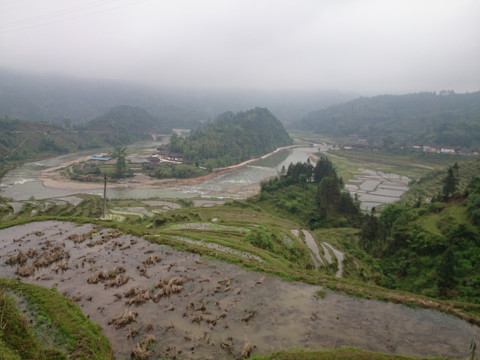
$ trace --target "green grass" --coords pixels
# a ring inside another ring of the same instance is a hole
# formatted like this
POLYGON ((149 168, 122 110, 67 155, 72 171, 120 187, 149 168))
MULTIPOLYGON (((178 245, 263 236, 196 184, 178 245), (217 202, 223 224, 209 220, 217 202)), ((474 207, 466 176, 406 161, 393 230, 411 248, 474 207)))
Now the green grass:
POLYGON ((431 215, 422 216, 418 221, 418 223, 422 229, 434 235, 440 236, 444 236, 443 235, 441 231, 437 226, 438 222, 440 219, 440 215, 438 214, 429 214, 431 215))
POLYGON ((14 280, 0 279, 0 304, 2 316, 2 326, 0 326, 0 349, 7 355, 6 359, 16 359, 16 355, 23 359, 113 359, 112 349, 108 340, 101 332, 100 327, 85 317, 77 306, 72 302, 64 297, 55 290, 19 282, 14 280), (20 314, 17 299, 23 299, 26 304, 21 306, 26 317, 20 314))
POLYGON ((468 224, 470 223, 465 205, 453 205, 448 207, 447 207, 440 213, 427 214, 420 217, 416 222, 423 230, 430 233, 430 234, 443 237, 444 236, 442 232, 441 225, 444 225, 445 219, 449 219, 457 224, 468 224))
MULTIPOLYGON (((53 219, 83 223, 88 222, 107 227, 113 227, 136 236, 140 236, 152 242, 169 245, 175 248, 234 263, 248 269, 279 276, 285 279, 323 285, 338 291, 365 297, 405 303, 415 303, 419 306, 436 309, 456 315, 469 321, 480 324, 480 311, 477 306, 466 303, 444 306, 442 302, 431 298, 427 301, 422 297, 405 292, 399 293, 372 284, 378 280, 379 273, 372 258, 358 248, 357 243, 358 229, 350 228, 324 228, 311 232, 318 241, 327 241, 345 254, 344 267, 344 279, 337 279, 333 276, 335 268, 327 267, 315 270, 309 251, 304 242, 292 235, 291 230, 300 230, 308 228, 296 221, 294 216, 286 219, 275 207, 261 206, 252 199, 241 201, 230 201, 223 205, 208 207, 189 207, 170 211, 147 218, 126 215, 124 222, 108 221, 100 221, 96 216, 96 211, 93 207, 101 207, 100 196, 81 203, 66 214, 50 212, 46 217, 41 212, 33 218, 26 214, 11 222, 1 224, 0 228, 6 226, 28 222, 53 219), (185 242, 175 238, 175 235, 229 247, 236 250, 249 252, 262 258, 263 262, 185 242), (256 243, 246 237, 252 232, 261 233, 260 239, 265 239, 269 248, 262 248, 262 241, 256 243), (203 230, 185 228, 192 224, 210 224, 203 230), (457 309, 462 309, 463 313, 459 313, 457 309)), ((450 217, 456 216, 461 219, 465 216, 464 208, 448 209, 450 217)), ((438 220, 433 218, 422 225, 435 232, 438 220)), ((124 201, 122 205, 138 205, 137 200, 130 202, 124 201)), ((108 206, 118 206, 113 200, 108 206)))
MULTIPOLYGON (((416 202, 419 198, 424 200, 428 198, 432 198, 442 192, 443 184, 443 180, 447 174, 447 165, 430 173, 426 174, 413 184, 410 185, 410 189, 402 197, 402 202, 411 204, 416 202)), ((459 181, 457 187, 458 192, 461 193, 466 189, 473 176, 480 176, 480 159, 476 158, 468 157, 466 162, 454 157, 454 161, 458 161, 459 168, 458 171, 458 179, 459 181)))
POLYGON ((423 359, 427 360, 442 359, 446 358, 436 358, 428 357, 416 358, 394 354, 387 354, 375 352, 348 347, 345 348, 343 348, 332 350, 303 350, 299 349, 279 351, 268 355, 256 355, 249 358, 252 360, 408 360, 415 359, 419 360, 423 359))
POLYGON ((406 151, 391 152, 359 150, 332 150, 326 154, 336 167, 338 173, 346 182, 353 178, 355 174, 360 174, 359 169, 364 168, 407 176, 413 179, 419 178, 431 171, 442 169, 449 165, 453 165, 456 160, 457 162, 472 158, 464 156, 456 156, 440 154, 429 154, 405 150, 406 151))

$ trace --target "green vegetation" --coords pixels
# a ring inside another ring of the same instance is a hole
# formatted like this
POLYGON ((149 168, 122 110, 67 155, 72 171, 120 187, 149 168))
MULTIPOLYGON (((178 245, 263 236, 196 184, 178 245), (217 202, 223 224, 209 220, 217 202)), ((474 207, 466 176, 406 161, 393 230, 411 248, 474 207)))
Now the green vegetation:
MULTIPOLYGON (((456 164, 448 169, 446 176, 441 178, 441 192, 434 197, 434 202, 426 203, 419 201, 412 205, 393 204, 386 207, 378 217, 373 211, 363 225, 359 245, 375 258, 375 263, 383 276, 376 281, 382 286, 404 290, 437 298, 451 299, 480 304, 480 241, 480 228, 478 223, 480 183, 478 176, 471 179, 463 194, 458 192, 456 184, 460 182, 458 176, 464 164, 456 164)), ((470 162, 465 166, 471 166, 470 162)))
POLYGON ((218 117, 215 122, 196 130, 186 140, 173 134, 169 146, 170 152, 181 154, 184 161, 203 166, 210 170, 214 168, 229 166, 270 152, 281 146, 290 145, 292 141, 280 122, 266 109, 260 107, 255 109, 235 114, 228 112, 218 117))
MULTIPOLYGON (((480 324, 479 283, 479 249, 480 180, 471 176, 478 173, 478 159, 450 166, 456 186, 446 198, 442 192, 448 177, 448 167, 427 177, 418 184, 430 188, 429 181, 436 183, 433 203, 425 203, 425 195, 420 195, 420 200, 387 206, 381 214, 362 214, 358 209, 358 204, 342 189, 343 183, 329 159, 321 156, 315 166, 309 162, 292 164, 276 178, 263 182, 259 195, 242 201, 230 201, 225 204, 206 208, 193 206, 192 200, 172 200, 169 211, 165 212, 165 202, 145 202, 141 200, 108 200, 109 214, 123 221, 99 221, 102 214, 102 199, 97 196, 84 196, 84 200, 77 206, 53 201, 25 201, 24 207, 15 214, 4 198, 1 202, 2 227, 34 220, 54 219, 96 223, 146 238, 150 241, 232 262, 250 269, 310 283, 354 295, 425 307, 453 314, 475 324, 480 324), (302 234, 295 236, 292 230, 310 229, 317 243, 325 240, 344 253, 343 279, 335 279, 337 263, 316 269, 302 234), (139 212, 133 208, 144 208, 146 212, 139 212)), ((427 162, 409 165, 405 158, 392 165, 414 173, 427 166, 427 162)), ((374 153, 372 157, 379 167, 391 156, 387 153, 374 153)), ((446 160, 442 157, 430 167, 437 168, 446 160)), ((358 158, 368 159, 367 154, 361 153, 358 158)))
POLYGON ((480 149, 480 131, 478 126, 480 118, 480 92, 461 94, 456 94, 452 92, 440 92, 439 94, 431 93, 422 93, 397 96, 391 95, 385 95, 368 98, 361 98, 311 113, 295 125, 298 129, 316 132, 327 136, 344 138, 354 134, 367 140, 369 144, 387 148, 394 143, 398 145, 409 144, 421 144, 438 145, 476 149, 480 149))
POLYGON ((8 360, 27 359, 113 359, 113 354, 109 343, 105 336, 101 334, 100 327, 86 318, 75 304, 62 296, 55 290, 18 282, 14 280, 0 279, 0 358, 8 360))
POLYGON ((199 177, 209 174, 209 172, 207 169, 198 167, 194 165, 188 164, 161 163, 157 168, 152 171, 147 172, 150 176, 161 179, 174 178, 179 179, 183 179, 199 177))
POLYGON ((329 150, 326 156, 333 162, 338 173, 346 183, 357 174, 361 174, 360 169, 367 169, 403 175, 413 179, 418 179, 429 174, 433 171, 442 171, 446 167, 457 161, 471 160, 471 157, 467 156, 439 154, 431 154, 418 151, 397 149, 390 151, 349 150, 348 150, 329 150))
POLYGON ((154 118, 146 111, 138 107, 128 106, 116 106, 103 115, 96 118, 81 125, 74 126, 74 129, 81 131, 86 131, 90 133, 100 133, 102 138, 102 144, 114 145, 124 145, 132 143, 136 141, 151 139, 150 133, 161 133, 170 132, 167 128, 154 118))
MULTIPOLYGON (((51 123, 30 122, 16 119, 0 118, 0 176, 21 163, 54 156, 76 151, 111 146, 126 145, 136 141, 150 139, 149 133, 158 132, 165 129, 158 125, 155 120, 142 109, 123 106, 113 109, 105 115, 80 126, 69 126, 65 128, 51 123)), ((118 170, 123 173, 124 167, 118 170)))
POLYGON ((126 155, 127 148, 123 146, 118 145, 114 147, 114 149, 112 155, 113 158, 116 159, 115 170, 115 177, 120 178, 124 177, 125 172, 127 169, 127 164, 125 159, 126 155))
POLYGON ((280 216, 294 220, 312 229, 324 227, 345 227, 358 225, 361 217, 358 203, 353 200, 349 193, 343 190, 343 181, 338 176, 331 162, 326 157, 320 157, 314 167, 310 162, 304 163, 291 164, 287 170, 283 169, 280 177, 271 179, 261 184, 261 192, 258 197, 258 203, 280 216))
MULTIPOLYGON (((251 269, 279 275, 285 278, 321 284, 335 290, 357 295, 413 304, 449 312, 475 323, 479 323, 480 309, 472 303, 478 303, 478 229, 479 197, 474 180, 466 188, 459 187, 457 193, 448 202, 418 203, 410 205, 391 204, 381 215, 360 213, 357 203, 342 190, 342 182, 328 159, 321 158, 315 167, 308 163, 293 164, 277 178, 264 182, 258 195, 243 201, 230 201, 226 204, 205 208, 192 207, 192 201, 175 201, 179 209, 165 212, 162 205, 147 204, 140 200, 108 200, 110 218, 122 221, 98 221, 102 214, 102 199, 97 196, 88 196, 77 206, 46 201, 26 201, 24 207, 16 213, 4 201, 3 212, 4 227, 21 221, 56 219, 100 223, 104 226, 112 226, 155 242, 233 262, 251 269), (315 239, 327 241, 344 253, 343 279, 335 279, 336 264, 316 269, 303 238, 292 235, 292 230, 310 229, 315 239), (228 252, 214 248, 214 244, 236 250, 228 252), (250 257, 245 257, 242 253, 258 256, 262 262, 250 257), (144 208, 146 212, 135 212, 134 208, 144 208)), ((471 173, 463 169, 472 163, 458 164, 459 184, 464 184, 463 174, 471 173)), ((440 183, 446 178, 442 175, 440 183)))
POLYGON ((250 358, 252 360, 414 360, 412 359, 421 360, 427 360, 444 359, 442 358, 434 358, 430 357, 416 358, 393 354, 386 354, 363 350, 355 348, 348 347, 332 350, 288 350, 276 352, 268 355, 255 355, 250 358))
POLYGON ((476 158, 473 159, 469 158, 469 160, 458 162, 459 166, 454 168, 444 166, 441 168, 434 171, 430 172, 414 181, 411 182, 409 191, 402 196, 402 203, 413 204, 437 197, 440 194, 444 195, 444 181, 448 174, 448 169, 452 168, 455 174, 456 179, 456 192, 461 193, 465 192, 472 178, 480 174, 480 159, 476 158))
POLYGON ((40 123, 32 123, 24 121, 0 118, 0 175, 22 162, 65 153, 72 149, 71 141, 78 142, 74 138, 79 138, 77 135, 64 133, 60 127, 48 124, 40 123))

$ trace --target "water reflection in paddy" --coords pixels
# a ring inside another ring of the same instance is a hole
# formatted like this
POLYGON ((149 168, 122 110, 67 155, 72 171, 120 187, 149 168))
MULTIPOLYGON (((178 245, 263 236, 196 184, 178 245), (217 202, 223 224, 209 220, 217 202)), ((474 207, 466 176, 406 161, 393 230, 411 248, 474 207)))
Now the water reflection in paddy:
POLYGON ((67 270, 55 271, 57 264, 36 269, 34 274, 23 280, 49 287, 56 285, 60 292, 76 298, 83 311, 93 320, 99 323, 112 342, 117 359, 128 359, 132 348, 139 339, 128 337, 131 329, 151 324, 150 332, 158 339, 155 348, 156 356, 167 356, 166 349, 171 348, 179 358, 206 359, 224 359, 237 357, 247 341, 254 347, 254 353, 264 353, 281 349, 298 347, 314 349, 353 346, 371 350, 417 356, 445 356, 458 358, 466 354, 472 337, 480 337, 480 329, 461 320, 435 311, 411 308, 401 305, 371 300, 358 299, 331 292, 324 298, 314 296, 321 287, 300 283, 283 281, 277 278, 245 270, 235 265, 215 260, 208 260, 196 254, 185 253, 128 235, 108 236, 109 229, 95 230, 89 223, 79 226, 68 222, 50 221, 28 224, 0 230, 0 277, 14 278, 16 267, 5 264, 10 254, 35 248, 62 246, 69 254, 67 270), (139 305, 128 305, 126 292, 133 286, 149 290, 152 295, 156 292, 155 285, 160 279, 167 280, 182 276, 185 280, 182 291, 154 302, 150 299, 139 305), (110 270, 119 265, 124 266, 129 282, 118 287, 109 287, 102 283, 90 283, 86 280, 101 269, 110 270), (117 330, 109 321, 127 308, 138 313, 137 321, 117 330), (139 271, 147 258, 156 255, 161 259, 158 263, 146 265, 146 272, 139 271), (88 234, 83 241, 78 241, 82 234, 88 234))

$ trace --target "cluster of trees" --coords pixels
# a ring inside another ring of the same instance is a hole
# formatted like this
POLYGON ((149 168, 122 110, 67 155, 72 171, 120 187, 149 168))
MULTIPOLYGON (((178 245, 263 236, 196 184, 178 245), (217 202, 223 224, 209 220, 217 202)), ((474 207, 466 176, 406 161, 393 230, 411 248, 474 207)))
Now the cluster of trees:
POLYGON ((118 145, 113 148, 111 156, 115 161, 114 165, 102 162, 98 162, 95 164, 91 162, 87 162, 78 165, 74 164, 69 168, 67 169, 67 173, 72 180, 81 181, 99 181, 103 180, 103 175, 107 175, 110 178, 124 178, 133 176, 133 173, 129 167, 126 160, 127 152, 127 147, 118 145))
POLYGON ((171 153, 182 154, 184 162, 203 166, 210 170, 214 168, 228 166, 268 153, 279 147, 291 144, 292 141, 282 125, 269 110, 262 108, 256 108, 248 111, 235 114, 228 112, 218 117, 216 121, 194 131, 185 139, 173 134, 168 146, 171 153))
POLYGON ((373 256, 383 276, 379 280, 380 285, 392 288, 397 288, 435 297, 454 298, 469 302, 480 303, 480 178, 474 177, 463 194, 458 194, 455 189, 455 174, 458 164, 449 168, 448 174, 444 179, 443 193, 436 197, 436 201, 429 203, 420 203, 410 206, 398 204, 392 204, 387 207, 377 217, 374 209, 363 223, 359 243, 360 247, 373 256))
POLYGON ((276 207, 285 209, 290 213, 298 215, 313 229, 321 227, 336 226, 351 226, 359 223, 362 217, 358 202, 345 190, 343 181, 337 174, 332 164, 328 158, 321 156, 314 166, 309 160, 304 163, 289 164, 288 169, 283 168, 279 177, 270 179, 261 184, 260 201, 273 201, 276 207))
POLYGON ((187 164, 181 164, 163 163, 158 167, 152 171, 148 172, 149 175, 160 179, 172 178, 183 179, 198 177, 205 175, 208 173, 206 170, 200 168, 193 165, 187 164))
POLYGON ((480 92, 461 94, 456 94, 452 92, 443 92, 439 93, 421 93, 395 96, 391 95, 385 95, 368 98, 361 98, 311 113, 294 125, 301 130, 315 131, 324 134, 336 137, 343 137, 356 134, 363 138, 368 139, 381 145, 383 139, 394 139, 397 144, 422 144, 439 145, 457 147, 480 148, 480 129, 478 125, 480 120, 480 92))

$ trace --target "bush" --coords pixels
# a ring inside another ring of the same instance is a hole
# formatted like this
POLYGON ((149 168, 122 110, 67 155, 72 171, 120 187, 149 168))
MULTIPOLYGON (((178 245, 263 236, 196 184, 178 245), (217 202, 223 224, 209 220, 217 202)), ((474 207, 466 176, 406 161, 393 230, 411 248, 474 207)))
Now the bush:
POLYGON ((253 230, 246 236, 245 236, 244 240, 259 248, 261 248, 267 250, 273 250, 273 243, 270 234, 263 232, 259 230, 253 230))

